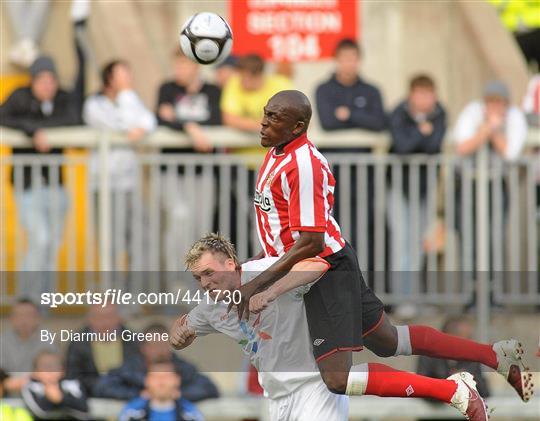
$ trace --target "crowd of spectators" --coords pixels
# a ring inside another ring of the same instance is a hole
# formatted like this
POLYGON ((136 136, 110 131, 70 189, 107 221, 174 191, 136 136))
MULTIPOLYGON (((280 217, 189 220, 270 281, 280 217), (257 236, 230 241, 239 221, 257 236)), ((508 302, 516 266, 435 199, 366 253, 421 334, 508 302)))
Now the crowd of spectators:
MULTIPOLYGON (((112 194, 112 223, 125 249, 131 235, 129 231, 134 191, 139 191, 140 169, 137 160, 137 145, 159 125, 185 133, 194 145, 190 152, 211 153, 216 151, 202 127, 221 125, 248 132, 258 133, 264 105, 277 91, 293 88, 291 66, 276 66, 276 72, 270 73, 264 60, 256 54, 229 58, 215 69, 215 83, 203 79, 199 65, 186 58, 177 47, 172 54, 173 77, 159 87, 155 109, 147 108, 134 89, 130 64, 122 59, 115 59, 104 66, 101 73, 102 85, 101 90, 84 98, 85 56, 81 41, 85 34, 86 18, 78 14, 73 19, 79 69, 73 90, 60 89, 54 62, 49 56, 40 56, 30 65, 31 85, 15 90, 0 107, 0 125, 21 130, 32 139, 33 148, 14 149, 14 153, 38 153, 50 156, 63 152, 51 147, 42 128, 83 124, 93 127, 124 133, 130 142, 124 146, 113 146, 110 152, 108 172, 112 194)), ((356 40, 344 39, 336 45, 333 74, 313 90, 320 127, 325 131, 362 129, 373 132, 387 131, 391 138, 389 153, 401 156, 442 153, 444 139, 452 139, 456 154, 473 158, 477 152, 486 149, 493 155, 509 161, 520 156, 527 134, 527 123, 537 126, 540 119, 538 102, 539 76, 533 77, 522 109, 513 104, 506 84, 500 80, 486 83, 482 98, 467 105, 457 117, 455 128, 448 131, 446 106, 437 96, 436 80, 428 74, 417 74, 411 78, 408 92, 394 109, 385 109, 383 95, 361 71, 362 51, 356 40)), ((41 174, 36 174, 34 166, 23 167, 23 188, 16 188, 20 222, 30 238, 20 268, 24 270, 54 270, 66 211, 70 201, 63 186, 62 173, 43 166, 41 174)), ((187 191, 183 172, 162 171, 165 176, 160 185, 166 189, 162 197, 164 250, 178 250, 172 244, 183 239, 176 229, 194 223, 202 232, 214 229, 215 217, 212 207, 198 207, 194 196, 187 191), (172 195, 170 185, 177 189, 172 195)), ((388 269, 398 272, 419 271, 424 258, 410 255, 411 225, 400 223, 412 213, 409 195, 409 168, 403 165, 402 186, 396 186, 390 174, 388 200, 401 210, 400 218, 389 217, 385 229, 395 251, 388 250, 388 269)), ((367 212, 367 271, 375 271, 375 200, 368 200, 362 212, 367 212)), ((216 195, 216 174, 202 174, 198 170, 189 191, 216 195)), ((419 184, 420 198, 420 215, 426 215, 427 168, 420 168, 419 184)), ((96 152, 90 160, 90 189, 96 191, 100 171, 96 152)), ((352 200, 351 242, 358 246, 358 202, 352 200)), ((325 148, 323 152, 347 154, 371 153, 369 148, 352 147, 348 148, 325 148)), ((375 170, 371 165, 367 172, 367 198, 375 196, 375 170)), ((357 191, 356 167, 350 173, 350 191, 357 191)), ((399 281, 403 294, 410 293, 410 282, 399 281)), ((340 191, 336 190, 335 213, 340 214, 340 191)), ((114 255, 112 260, 117 268, 124 255, 114 255)), ((248 148, 247 152, 262 153, 260 147, 248 148)), ((161 151, 178 153, 180 149, 168 148, 161 151)), ((242 154, 247 149, 241 148, 229 151, 242 154)), ((250 168, 250 187, 254 168, 250 168)), ((339 183, 339 168, 334 172, 339 183)), ((444 236, 440 229, 434 233, 444 236)))
MULTIPOLYGON (((14 154, 41 154, 52 157, 62 154, 62 149, 52 148, 43 128, 82 125, 124 133, 130 144, 111 148, 108 171, 112 194, 113 218, 129 219, 131 198, 138 186, 137 144, 159 125, 185 133, 192 142, 191 153, 216 153, 215 148, 201 127, 221 125, 257 134, 266 101, 278 91, 293 88, 291 66, 277 66, 275 73, 270 73, 264 60, 256 54, 229 58, 215 69, 213 84, 203 78, 200 67, 176 48, 172 53, 173 77, 159 87, 155 109, 145 105, 134 88, 130 63, 122 59, 114 59, 102 67, 100 91, 85 97, 85 55, 82 40, 85 34, 87 10, 72 15, 78 71, 72 89, 60 88, 55 63, 51 57, 37 54, 37 43, 47 12, 48 2, 31 2, 33 9, 24 18, 37 23, 16 26, 31 29, 31 33, 21 33, 11 55, 13 60, 28 67, 31 78, 30 85, 15 90, 0 107, 0 125, 23 131, 31 140, 32 148, 13 149, 14 154)), ((0 394, 21 395, 34 418, 51 418, 51 414, 84 419, 88 413, 87 397, 109 398, 129 401, 120 416, 120 420, 155 419, 201 419, 200 413, 192 403, 219 396, 216 386, 191 364, 172 352, 165 342, 93 341, 70 342, 65 353, 40 339, 41 320, 38 307, 31 300, 21 300, 12 307, 8 328, 1 335, 2 358, 0 394)), ((507 85, 501 81, 488 81, 479 99, 468 104, 459 114, 453 131, 448 131, 448 113, 438 96, 435 78, 426 74, 413 75, 403 99, 392 109, 385 108, 382 93, 361 72, 362 50, 356 40, 344 39, 335 47, 334 72, 314 90, 315 106, 322 131, 346 130, 389 131, 391 142, 389 153, 400 156, 442 153, 445 138, 452 139, 457 155, 473 158, 483 150, 508 162, 521 155, 529 126, 540 126, 540 74, 532 78, 521 108, 513 104, 507 85)), ((65 213, 69 203, 61 171, 54 171, 44 166, 39 174, 29 165, 22 171, 22 188, 16 189, 19 219, 29 238, 21 270, 54 271, 65 213)), ((410 294, 412 284, 408 274, 422 270, 422 259, 414 260, 409 247, 413 234, 421 242, 424 233, 412 233, 408 223, 412 210, 409 188, 409 166, 402 166, 401 185, 394 184, 391 173, 388 202, 402 213, 398 218, 388 216, 388 231, 393 240, 389 268, 402 276, 391 288, 398 293, 410 294)), ((183 173, 177 172, 173 183, 178 189, 174 195, 163 195, 165 215, 165 243, 178 241, 179 235, 171 227, 184 226, 195 217, 204 231, 212 230, 212 209, 189 215, 191 197, 183 189, 183 173)), ((126 328, 116 306, 90 307, 82 333, 123 332, 126 328)), ((445 377, 458 367, 449 362, 438 363, 421 359, 419 368, 424 374, 445 377)), ((413 204, 426 219, 427 167, 419 167, 419 204, 413 204)), ((197 173, 195 190, 212 194, 215 174, 207 178, 197 173)), ((100 168, 96 151, 90 159, 90 187, 96 192, 100 168)), ((367 244, 374 245, 374 205, 371 199, 367 205, 368 225, 367 244)), ((464 320, 450 320, 445 331, 466 336, 470 334, 464 320)), ((369 154, 371 149, 353 147, 349 148, 325 148, 324 153, 369 154)), ((17 419, 31 419, 29 412, 2 405, 1 414, 18 412, 17 419)), ((167 333, 166 325, 152 324, 143 329, 144 334, 167 333)), ((367 173, 368 198, 374 197, 375 177, 371 167, 367 173)), ((14 20, 21 19, 23 2, 12 3, 9 10, 14 20)), ((129 225, 113 220, 113 226, 126 227, 122 235, 127 242, 130 236, 129 225)), ((374 270, 374 247, 369 247, 367 270, 374 270)), ((352 220, 353 243, 357 243, 357 219, 352 220)), ((241 148, 232 153, 261 152, 259 148, 241 148)), ((356 191, 356 171, 350 172, 352 192, 356 191)), ((163 153, 187 151, 168 147, 163 153)), ((339 194, 337 190, 335 210, 339 213, 339 194)), ((352 215, 359 214, 354 203, 352 215)), ((168 172, 162 185, 169 183, 168 172)), ((425 246, 427 252, 437 246, 425 246)))
MULTIPOLYGON (((86 319, 86 325, 73 331, 73 340, 66 343, 57 341, 53 344, 42 340, 41 333, 45 328, 42 324, 38 305, 27 299, 21 299, 13 305, 8 323, 1 336, 1 393, 10 397, 20 396, 34 419, 88 419, 88 398, 95 397, 129 401, 120 417, 125 420, 150 419, 176 420, 181 419, 203 419, 193 403, 220 396, 217 387, 209 378, 198 371, 196 367, 173 352, 167 341, 153 339, 166 337, 167 326, 154 322, 143 329, 145 341, 126 341, 121 333, 126 329, 117 307, 111 304, 104 306, 93 305, 89 308, 86 319), (92 340, 90 333, 97 333, 100 340, 92 340), (176 417, 177 413, 186 413, 186 418, 176 417), (154 413, 149 419, 148 411, 154 413), (113 337, 110 332, 118 332, 113 337)), ((24 411, 19 415, 21 420, 32 419, 28 413, 24 411)), ((23 411, 5 405, 1 411, 23 411)))

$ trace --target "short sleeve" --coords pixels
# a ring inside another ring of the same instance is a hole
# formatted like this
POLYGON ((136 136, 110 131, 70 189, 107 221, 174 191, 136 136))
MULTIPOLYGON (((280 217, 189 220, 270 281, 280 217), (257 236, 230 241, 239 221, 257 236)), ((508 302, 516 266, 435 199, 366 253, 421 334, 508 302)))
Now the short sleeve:
POLYGON ((302 231, 325 232, 328 218, 328 211, 329 207, 327 202, 328 186, 328 174, 324 168, 320 160, 313 156, 307 145, 296 150, 296 159, 297 165, 288 171, 286 181, 288 185, 289 195, 289 213, 290 229, 294 231, 302 231))
POLYGON ((508 113, 508 119, 506 127, 506 132, 507 146, 505 159, 509 160, 513 160, 519 157, 525 143, 527 135, 527 122, 524 113, 516 107, 511 107, 508 113))
POLYGON ((473 102, 466 106, 459 115, 454 129, 453 138, 455 143, 461 143, 474 136, 482 122, 483 114, 482 104, 478 102, 473 102))
POLYGON ((197 336, 204 336, 218 331, 211 325, 208 315, 209 307, 204 303, 198 305, 193 309, 189 312, 183 321, 191 328, 195 330, 197 336))

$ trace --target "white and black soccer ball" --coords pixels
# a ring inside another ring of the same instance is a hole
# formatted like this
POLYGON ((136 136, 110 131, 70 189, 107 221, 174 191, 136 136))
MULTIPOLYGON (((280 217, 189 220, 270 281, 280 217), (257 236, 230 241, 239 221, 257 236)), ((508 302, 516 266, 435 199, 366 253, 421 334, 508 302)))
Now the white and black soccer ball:
POLYGON ((180 46, 184 54, 195 62, 205 65, 212 64, 216 64, 224 60, 230 53, 232 46, 232 32, 228 23, 220 16, 214 13, 208 12, 202 12, 194 15, 189 18, 181 29, 180 38, 180 46))

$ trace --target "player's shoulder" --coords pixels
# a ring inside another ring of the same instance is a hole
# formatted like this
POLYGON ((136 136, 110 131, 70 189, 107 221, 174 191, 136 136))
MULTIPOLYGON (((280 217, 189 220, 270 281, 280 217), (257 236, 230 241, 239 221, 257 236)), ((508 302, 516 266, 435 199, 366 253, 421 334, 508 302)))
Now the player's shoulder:
POLYGON ((241 265, 242 272, 257 272, 264 271, 279 259, 279 257, 263 257, 265 258, 250 261, 246 262, 241 265))
POLYGON ((310 167, 323 165, 327 165, 327 161, 323 154, 317 149, 315 145, 308 140, 307 142, 299 146, 293 153, 294 157, 288 165, 288 169, 291 170, 297 169, 300 165, 304 165, 308 163, 310 167))

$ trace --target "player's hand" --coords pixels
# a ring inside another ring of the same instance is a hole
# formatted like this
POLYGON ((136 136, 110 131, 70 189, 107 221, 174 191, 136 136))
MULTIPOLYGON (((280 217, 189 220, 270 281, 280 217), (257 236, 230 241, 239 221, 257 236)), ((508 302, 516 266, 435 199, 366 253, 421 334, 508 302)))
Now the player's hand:
MULTIPOLYGON (((238 289, 240 293, 240 303, 236 305, 239 320, 245 319, 249 321, 249 312, 250 314, 249 306, 250 300, 252 296, 256 294, 257 290, 257 285, 253 281, 247 283, 243 285, 238 289)), ((232 300, 228 307, 227 313, 229 313, 235 305, 232 300)))
POLYGON ((184 324, 184 318, 182 317, 175 322, 171 331, 169 341, 171 345, 174 349, 179 350, 184 348, 190 345, 195 340, 196 336, 195 330, 184 324))
POLYGON ((265 309, 277 298, 270 288, 266 290, 256 294, 250 299, 249 304, 249 309, 251 313, 257 314, 261 312, 265 309))

